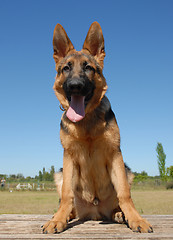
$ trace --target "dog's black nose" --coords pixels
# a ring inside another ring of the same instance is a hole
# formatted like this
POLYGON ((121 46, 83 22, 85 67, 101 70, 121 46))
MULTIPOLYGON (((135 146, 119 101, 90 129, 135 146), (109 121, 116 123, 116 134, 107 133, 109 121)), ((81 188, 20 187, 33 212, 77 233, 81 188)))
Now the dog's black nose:
POLYGON ((82 81, 78 79, 72 79, 67 83, 67 87, 68 91, 73 92, 79 92, 83 89, 84 85, 82 81))

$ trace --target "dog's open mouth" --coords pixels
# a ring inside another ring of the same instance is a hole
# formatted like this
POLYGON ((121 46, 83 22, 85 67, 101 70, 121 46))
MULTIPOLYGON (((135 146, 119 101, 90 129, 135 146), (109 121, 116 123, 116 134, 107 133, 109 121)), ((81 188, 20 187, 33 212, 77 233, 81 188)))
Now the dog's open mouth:
POLYGON ((69 109, 67 110, 66 115, 69 119, 70 120, 73 122, 77 122, 82 120, 85 116, 85 96, 75 95, 71 95, 71 99, 69 109))

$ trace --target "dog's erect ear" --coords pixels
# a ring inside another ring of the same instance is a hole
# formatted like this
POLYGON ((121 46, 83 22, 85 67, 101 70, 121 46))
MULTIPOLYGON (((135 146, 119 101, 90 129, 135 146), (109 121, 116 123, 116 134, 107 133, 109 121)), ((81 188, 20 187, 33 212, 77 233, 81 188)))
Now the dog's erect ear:
POLYGON ((93 55, 102 68, 103 68, 103 63, 105 55, 104 44, 104 40, 102 31, 101 27, 98 22, 93 22, 91 25, 87 35, 85 41, 83 45, 83 49, 85 49, 89 51, 91 55, 93 55))
POLYGON ((60 60, 66 56, 68 52, 74 49, 74 47, 72 43, 66 33, 63 27, 59 24, 57 24, 54 30, 53 39, 53 46, 54 52, 53 56, 56 63, 57 64, 58 64, 60 60))

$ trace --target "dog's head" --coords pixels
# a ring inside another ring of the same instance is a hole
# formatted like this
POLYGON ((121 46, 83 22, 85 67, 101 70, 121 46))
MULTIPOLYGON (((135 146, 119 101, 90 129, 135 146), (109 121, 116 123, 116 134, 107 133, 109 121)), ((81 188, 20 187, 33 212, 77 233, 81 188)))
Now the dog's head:
POLYGON ((76 122, 82 120, 86 114, 94 110, 99 104, 105 93, 107 89, 106 81, 102 73, 103 65, 103 61, 105 56, 104 45, 104 40, 101 27, 96 21, 91 26, 89 30, 81 51, 76 51, 72 43, 68 37, 65 31, 61 25, 57 24, 54 31, 53 40, 54 55, 53 55, 56 65, 57 74, 54 86, 55 93, 61 104, 66 111, 66 115, 71 121, 76 122))

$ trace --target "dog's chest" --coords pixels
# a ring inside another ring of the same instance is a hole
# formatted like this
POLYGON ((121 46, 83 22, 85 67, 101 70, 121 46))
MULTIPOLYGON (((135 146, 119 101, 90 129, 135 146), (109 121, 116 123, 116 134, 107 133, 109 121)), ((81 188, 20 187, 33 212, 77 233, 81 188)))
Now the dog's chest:
POLYGON ((107 170, 106 164, 107 160, 105 154, 102 150, 104 147, 103 145, 100 149, 98 141, 97 143, 88 145, 83 148, 83 152, 81 146, 80 147, 81 150, 78 153, 78 158, 77 155, 74 161, 74 169, 73 188, 75 193, 83 199, 84 199, 88 202, 95 204, 97 204, 97 201, 101 201, 105 199, 111 194, 112 190, 112 185, 109 174, 107 170))

